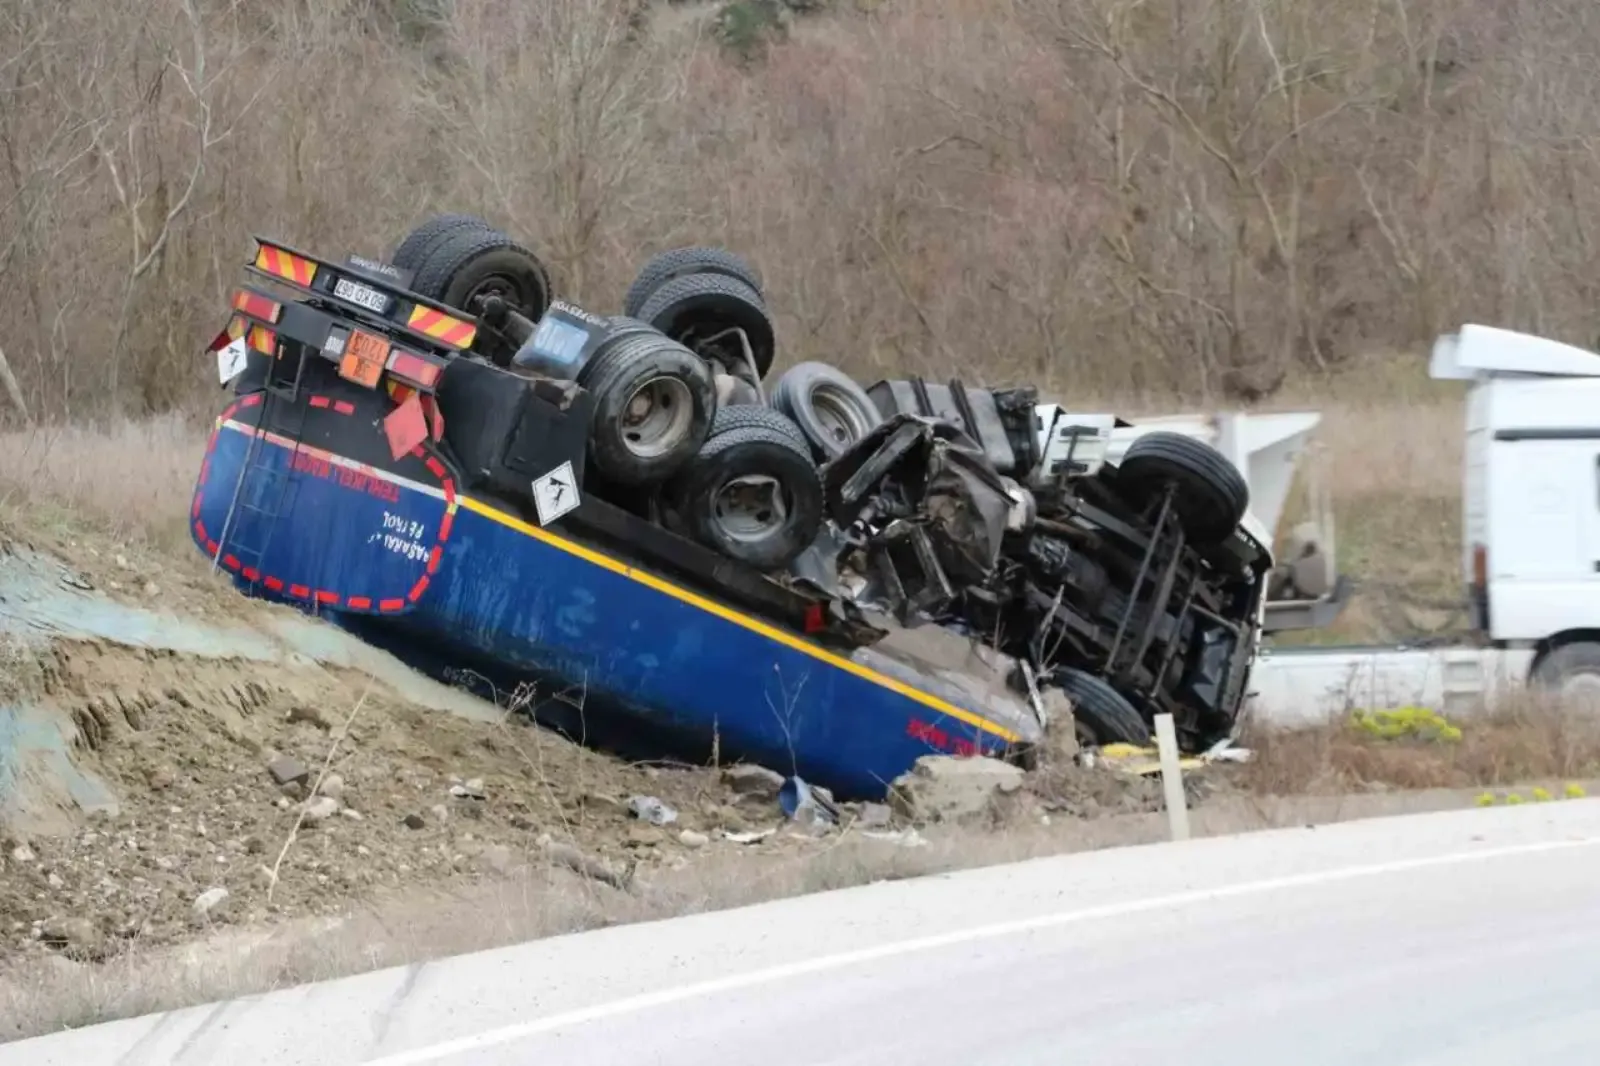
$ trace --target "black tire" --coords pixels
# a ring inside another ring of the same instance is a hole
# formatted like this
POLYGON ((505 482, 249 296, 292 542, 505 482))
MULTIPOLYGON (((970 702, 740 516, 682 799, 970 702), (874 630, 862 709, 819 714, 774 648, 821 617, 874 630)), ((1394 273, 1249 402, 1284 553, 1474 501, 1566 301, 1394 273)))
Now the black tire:
POLYGON ((751 424, 711 436, 690 465, 668 489, 668 502, 675 514, 674 526, 686 535, 732 559, 766 572, 787 566, 814 542, 822 526, 824 502, 821 476, 805 445, 780 429, 751 424), (736 480, 752 477, 770 479, 783 504, 782 510, 763 506, 773 498, 760 492, 735 511, 725 493, 736 480))
POLYGON ((1586 641, 1577 641, 1556 647, 1537 661, 1530 678, 1534 687, 1567 700, 1575 699, 1583 701, 1581 706, 1575 709, 1593 716, 1600 707, 1600 644, 1586 641))
POLYGON ((737 337, 727 336, 707 342, 733 328, 743 328, 750 344, 758 376, 763 378, 773 363, 775 351, 775 328, 758 291, 739 279, 701 272, 670 279, 654 291, 636 316, 697 353, 716 360, 733 373, 748 367, 737 337))
POLYGON ((736 254, 720 248, 693 246, 664 251, 648 259, 641 267, 625 295, 623 306, 624 315, 637 316, 649 298, 662 284, 675 278, 693 274, 711 274, 731 277, 746 284, 760 296, 763 290, 761 276, 751 264, 736 254))
POLYGON ((1128 700, 1102 678, 1080 670, 1069 668, 1057 668, 1050 681, 1072 701, 1075 725, 1080 742, 1101 746, 1113 743, 1126 743, 1147 747, 1153 739, 1150 726, 1128 700))
POLYGON ((1157 498, 1169 483, 1175 487, 1174 510, 1187 538, 1201 546, 1220 543, 1233 533, 1248 511, 1249 491, 1243 476, 1219 451, 1202 441, 1176 432, 1154 431, 1131 442, 1117 471, 1117 482, 1126 497, 1143 505, 1157 498))
POLYGON ((498 293, 512 309, 534 322, 543 316, 551 301, 551 281, 546 267, 534 253, 516 243, 508 235, 492 230, 459 228, 432 249, 418 269, 413 290, 422 295, 475 316, 484 297, 498 293))
POLYGON ((628 334, 608 340, 579 372, 578 382, 594 396, 595 405, 590 434, 590 460, 605 479, 623 486, 644 486, 659 483, 690 463, 708 437, 715 408, 715 393, 711 373, 704 361, 681 345, 655 334, 628 334), (648 388, 650 393, 645 421, 629 421, 628 414, 635 398, 648 388))
POLYGON ((800 428, 818 457, 825 460, 839 456, 884 420, 870 396, 849 376, 836 368, 820 362, 803 362, 792 367, 783 374, 772 391, 771 404, 793 420, 800 428))
POLYGON ((620 336, 635 333, 643 333, 666 336, 653 326, 636 318, 624 315, 607 316, 612 336, 620 336))
POLYGON ((711 435, 716 436, 747 428, 759 428, 784 434, 801 446, 809 449, 809 443, 801 428, 782 412, 757 404, 738 404, 718 408, 712 423, 711 435))
POLYGON ((459 231, 470 230, 492 231, 493 227, 486 221, 476 216, 456 213, 433 216, 423 221, 403 238, 390 257, 390 264, 415 273, 428 258, 432 248, 459 231))

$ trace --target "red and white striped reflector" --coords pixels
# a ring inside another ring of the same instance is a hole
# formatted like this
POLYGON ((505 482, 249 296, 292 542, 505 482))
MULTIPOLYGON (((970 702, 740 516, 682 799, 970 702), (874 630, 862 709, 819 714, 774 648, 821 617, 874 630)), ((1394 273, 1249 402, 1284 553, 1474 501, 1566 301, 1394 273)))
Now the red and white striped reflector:
POLYGON ((265 273, 302 287, 310 287, 318 268, 316 263, 270 244, 260 243, 254 265, 265 273))

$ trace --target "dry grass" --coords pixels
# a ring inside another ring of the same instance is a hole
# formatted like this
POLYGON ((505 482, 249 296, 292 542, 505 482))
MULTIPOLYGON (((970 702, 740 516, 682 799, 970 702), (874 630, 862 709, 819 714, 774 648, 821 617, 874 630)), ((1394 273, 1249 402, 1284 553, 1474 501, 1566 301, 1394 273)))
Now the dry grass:
POLYGON ((7 457, 0 469, 0 509, 28 510, 34 522, 60 520, 66 511, 76 519, 87 519, 118 537, 169 551, 181 551, 187 543, 187 515, 206 437, 193 420, 172 414, 139 420, 120 420, 107 424, 61 424, 0 434, 0 455, 7 457))
POLYGON ((1531 694, 1521 693, 1500 700, 1493 711, 1458 723, 1460 739, 1381 738, 1348 723, 1317 729, 1280 733, 1263 732, 1246 740, 1257 754, 1240 776, 1240 785, 1261 795, 1340 794, 1374 789, 1503 788, 1539 783, 1559 794, 1567 782, 1586 781, 1600 774, 1600 723, 1531 694))

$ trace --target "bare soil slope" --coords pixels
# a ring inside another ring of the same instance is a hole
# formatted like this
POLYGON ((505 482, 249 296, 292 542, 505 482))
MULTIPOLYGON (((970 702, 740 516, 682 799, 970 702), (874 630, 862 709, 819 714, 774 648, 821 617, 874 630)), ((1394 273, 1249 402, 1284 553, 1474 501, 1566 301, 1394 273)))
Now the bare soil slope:
POLYGON ((0 532, 0 897, 0 942, 8 952, 48 944, 88 958, 114 954, 126 940, 167 941, 196 925, 329 911, 391 889, 505 871, 543 838, 574 840, 621 871, 679 849, 678 832, 740 826, 741 816, 713 771, 629 766, 528 726, 507 711, 441 687, 293 612, 250 602, 183 567, 133 559, 94 538, 22 538, 14 528, 0 532), (629 817, 625 803, 633 795, 655 795, 680 812, 670 834, 629 817), (195 902, 219 889, 228 897, 200 915, 195 902))

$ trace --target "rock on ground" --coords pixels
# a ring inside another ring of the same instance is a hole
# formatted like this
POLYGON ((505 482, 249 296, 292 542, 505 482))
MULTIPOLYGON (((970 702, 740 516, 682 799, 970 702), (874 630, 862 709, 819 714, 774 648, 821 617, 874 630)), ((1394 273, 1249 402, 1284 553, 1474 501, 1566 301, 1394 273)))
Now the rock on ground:
POLYGON ((900 817, 919 822, 967 822, 990 816, 998 798, 1016 793, 1023 787, 1025 774, 1021 768, 988 757, 960 757, 929 754, 918 759, 911 770, 895 779, 890 792, 891 806, 900 817))

